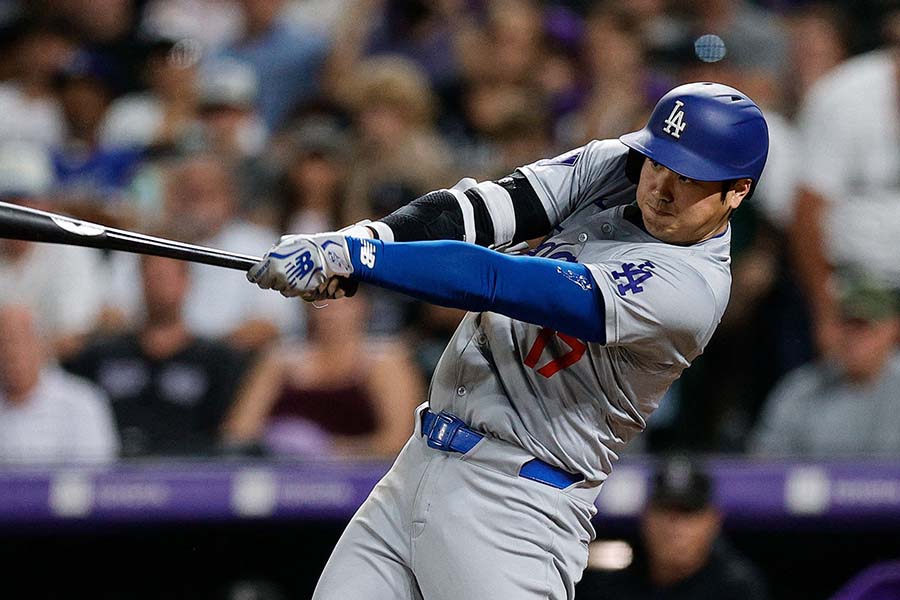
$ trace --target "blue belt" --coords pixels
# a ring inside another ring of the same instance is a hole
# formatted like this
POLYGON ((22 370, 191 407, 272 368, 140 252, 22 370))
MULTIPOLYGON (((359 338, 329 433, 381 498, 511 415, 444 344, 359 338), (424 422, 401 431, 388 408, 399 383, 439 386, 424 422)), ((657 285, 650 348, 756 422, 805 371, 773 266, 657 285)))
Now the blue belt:
MULTIPOLYGON (((427 445, 435 449, 450 452, 457 452, 465 454, 483 439, 484 435, 468 428, 462 420, 455 416, 445 412, 435 413, 429 410, 424 410, 422 418, 422 433, 427 439, 427 445)), ((521 466, 519 473, 520 477, 535 481, 560 489, 566 488, 573 484, 583 481, 583 476, 576 475, 535 458, 521 466)))

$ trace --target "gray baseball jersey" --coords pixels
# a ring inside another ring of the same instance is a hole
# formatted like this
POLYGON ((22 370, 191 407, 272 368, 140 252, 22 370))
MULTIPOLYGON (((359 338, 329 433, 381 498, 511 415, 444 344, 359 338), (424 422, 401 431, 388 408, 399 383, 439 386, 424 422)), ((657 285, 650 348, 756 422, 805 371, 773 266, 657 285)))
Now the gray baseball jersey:
MULTIPOLYGON (((570 600, 587 560, 598 483, 606 479, 621 448, 642 429, 668 387, 704 348, 725 310, 730 288, 729 231, 693 246, 676 246, 654 239, 640 225, 633 186, 624 174, 627 149, 617 141, 596 141, 562 156, 520 168, 546 211, 555 232, 532 252, 537 255, 585 264, 592 276, 561 270, 573 287, 599 287, 604 299, 606 343, 601 345, 493 313, 470 313, 465 317, 438 364, 428 396, 431 411, 452 413, 486 436, 465 454, 447 452, 427 446, 418 417, 414 434, 385 478, 379 483, 348 526, 324 570, 313 600, 371 599, 376 600, 451 600, 459 597, 570 600), (585 481, 561 489, 519 477, 523 465, 535 458, 585 476, 585 481)), ((477 192, 490 216, 497 245, 513 240, 517 224, 511 195, 498 183, 466 180, 450 191, 458 200, 465 223, 465 240, 474 241, 476 233, 470 193, 477 192)))
POLYGON ((543 160, 520 169, 536 191, 556 232, 533 251, 537 255, 586 264, 595 281, 572 280, 572 285, 598 285, 606 303, 606 345, 588 343, 495 313, 467 314, 437 366, 428 398, 433 409, 458 415, 473 428, 522 447, 540 459, 599 482, 608 476, 621 448, 640 431, 670 385, 708 343, 727 305, 730 288, 730 229, 719 236, 688 247, 661 242, 641 228, 633 204, 635 188, 623 174, 627 148, 616 140, 597 141, 554 159, 543 160))

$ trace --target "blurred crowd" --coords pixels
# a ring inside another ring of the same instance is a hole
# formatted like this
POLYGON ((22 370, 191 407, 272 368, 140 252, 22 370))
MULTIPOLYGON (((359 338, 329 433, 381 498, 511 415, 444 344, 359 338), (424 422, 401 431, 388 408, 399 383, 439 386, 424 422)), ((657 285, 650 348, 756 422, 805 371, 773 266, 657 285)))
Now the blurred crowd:
MULTIPOLYGON (((715 80, 740 88, 762 105, 770 127, 771 151, 759 190, 733 217, 733 285, 731 303, 712 343, 670 392, 634 451, 747 452, 766 455, 853 456, 900 453, 900 251, 900 10, 887 1, 738 0, 1 0, 0 5, 0 199, 122 228, 258 256, 283 233, 318 233, 387 214, 429 190, 450 187, 462 176, 496 180, 523 164, 641 127, 660 94, 681 81, 715 80), (712 33, 724 41, 724 59, 695 40, 712 33)), ((432 371, 461 314, 368 288, 353 299, 316 307, 258 290, 239 272, 158 258, 0 239, 0 461, 106 460, 151 455, 391 456, 402 447, 432 371)))

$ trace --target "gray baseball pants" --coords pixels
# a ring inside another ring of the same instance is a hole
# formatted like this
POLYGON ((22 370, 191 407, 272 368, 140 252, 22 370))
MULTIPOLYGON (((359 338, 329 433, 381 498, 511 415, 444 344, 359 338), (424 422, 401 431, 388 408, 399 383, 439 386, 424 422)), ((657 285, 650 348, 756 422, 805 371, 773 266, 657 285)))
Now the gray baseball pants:
POLYGON ((415 432, 389 470, 354 516, 336 546, 317 585, 312 600, 530 600, 571 600, 587 560, 587 547, 595 532, 590 521, 595 512, 593 503, 600 488, 577 484, 563 490, 517 476, 520 466, 533 458, 517 446, 486 437, 465 455, 430 448, 421 434, 421 420, 417 417, 415 432))

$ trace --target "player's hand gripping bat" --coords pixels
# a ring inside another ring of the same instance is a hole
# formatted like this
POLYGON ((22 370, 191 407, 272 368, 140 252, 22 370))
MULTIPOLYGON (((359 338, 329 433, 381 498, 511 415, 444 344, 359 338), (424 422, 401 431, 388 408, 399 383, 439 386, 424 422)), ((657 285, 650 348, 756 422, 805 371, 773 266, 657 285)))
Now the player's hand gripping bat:
POLYGON ((7 203, 0 201, 0 238, 83 246, 159 256, 246 271, 261 259, 256 257, 170 240, 112 228, 60 215, 7 203))

